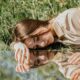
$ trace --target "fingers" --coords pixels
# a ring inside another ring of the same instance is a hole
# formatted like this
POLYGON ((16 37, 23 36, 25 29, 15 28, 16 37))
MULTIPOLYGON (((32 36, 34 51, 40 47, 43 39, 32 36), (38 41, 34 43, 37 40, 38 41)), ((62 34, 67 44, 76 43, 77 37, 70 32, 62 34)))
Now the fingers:
POLYGON ((30 59, 30 55, 28 50, 24 45, 24 48, 22 49, 19 48, 17 51, 16 56, 15 56, 19 64, 24 64, 26 60, 29 64, 30 59))
POLYGON ((17 53, 17 60, 20 65, 22 62, 22 50, 20 48, 19 51, 17 53))
POLYGON ((19 48, 15 53, 15 57, 16 61, 18 61, 21 65, 22 61, 22 50, 19 48))
POLYGON ((68 59, 68 62, 59 62, 63 65, 62 66, 72 65, 71 64, 73 65, 74 63, 75 65, 80 64, 80 53, 78 52, 74 54, 68 59))
POLYGON ((76 64, 80 59, 80 53, 76 53, 74 54, 69 58, 68 62, 71 64, 76 64))
POLYGON ((26 55, 26 48, 24 46, 24 50, 22 52, 21 64, 24 64, 25 63, 26 55))
POLYGON ((15 58, 17 62, 18 60, 18 56, 20 51, 20 47, 16 52, 15 50, 15 58))
POLYGON ((78 80, 79 74, 77 73, 75 74, 74 74, 71 80, 78 80))
POLYGON ((24 64, 22 65, 18 65, 16 68, 16 72, 20 72, 23 73, 27 71, 29 71, 30 67, 28 65, 24 64))
POLYGON ((19 72, 24 72, 29 71, 30 66, 24 62, 28 62, 29 64, 30 56, 29 51, 27 47, 25 47, 27 46, 21 43, 19 43, 15 45, 15 58, 18 63, 18 65, 16 67, 16 71, 19 72))
POLYGON ((24 66, 25 71, 29 71, 30 67, 28 64, 24 64, 23 66, 24 66))
POLYGON ((16 67, 16 72, 23 72, 21 70, 21 66, 19 65, 17 66, 16 67))
POLYGON ((76 54, 72 54, 74 55, 70 56, 70 59, 69 57, 68 62, 72 63, 71 62, 75 59, 73 58, 76 57, 76 54))
POLYGON ((72 64, 76 64, 80 63, 80 56, 78 56, 77 59, 74 60, 72 64))
POLYGON ((78 80, 78 77, 80 77, 80 69, 77 69, 77 70, 73 72, 71 76, 71 80, 78 80))
POLYGON ((28 65, 30 62, 30 55, 29 50, 25 45, 24 52, 24 61, 25 59, 28 65), (25 58, 25 56, 26 56, 26 57, 25 58))
POLYGON ((19 59, 20 64, 23 64, 23 56, 22 51, 21 49, 19 55, 20 53, 20 61, 19 59))

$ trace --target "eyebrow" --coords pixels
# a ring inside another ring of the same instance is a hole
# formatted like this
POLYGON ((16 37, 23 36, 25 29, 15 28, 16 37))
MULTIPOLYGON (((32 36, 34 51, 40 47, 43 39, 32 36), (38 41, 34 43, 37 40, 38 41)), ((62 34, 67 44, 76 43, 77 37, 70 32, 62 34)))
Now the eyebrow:
POLYGON ((31 37, 36 37, 40 35, 42 35, 50 31, 50 29, 40 34, 38 34, 38 33, 34 35, 32 34, 28 35, 31 37))

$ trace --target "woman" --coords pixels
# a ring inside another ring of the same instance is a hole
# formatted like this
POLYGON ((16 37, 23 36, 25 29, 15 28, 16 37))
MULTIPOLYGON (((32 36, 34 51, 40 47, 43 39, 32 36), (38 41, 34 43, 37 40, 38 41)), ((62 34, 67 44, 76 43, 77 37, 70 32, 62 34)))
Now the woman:
MULTIPOLYGON (((69 9, 65 11, 60 14, 55 18, 54 18, 51 20, 47 21, 31 20, 32 19, 26 20, 28 19, 23 20, 18 23, 17 24, 14 31, 15 35, 15 42, 21 42, 26 45, 26 48, 35 48, 33 49, 38 48, 45 47, 53 43, 58 41, 64 43, 62 44, 71 45, 79 46, 80 44, 80 19, 79 21, 80 17, 80 9, 78 8, 71 8, 73 9, 69 9)), ((30 57, 28 54, 28 59, 29 57, 28 64, 30 61, 30 57)))

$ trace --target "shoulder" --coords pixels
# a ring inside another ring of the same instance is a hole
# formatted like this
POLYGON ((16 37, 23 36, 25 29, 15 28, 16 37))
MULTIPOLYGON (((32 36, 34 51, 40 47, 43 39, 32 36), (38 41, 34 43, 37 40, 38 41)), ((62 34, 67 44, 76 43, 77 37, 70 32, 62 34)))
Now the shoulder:
POLYGON ((69 8, 71 9, 67 9, 60 13, 55 17, 50 20, 49 22, 51 23, 57 20, 58 20, 62 21, 60 19, 64 18, 67 14, 73 14, 78 11, 80 10, 80 8, 69 8))

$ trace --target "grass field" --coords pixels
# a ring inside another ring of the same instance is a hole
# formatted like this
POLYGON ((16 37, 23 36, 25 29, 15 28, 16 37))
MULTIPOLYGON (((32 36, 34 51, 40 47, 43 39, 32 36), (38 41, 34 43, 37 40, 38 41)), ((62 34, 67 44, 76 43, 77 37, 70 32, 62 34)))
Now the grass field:
MULTIPOLYGON (((50 19, 56 16, 61 12, 62 12, 67 9, 75 7, 79 7, 80 5, 80 0, 0 0, 0 51, 6 50, 10 50, 9 44, 10 44, 12 39, 11 35, 12 36, 9 32, 9 29, 16 26, 14 25, 19 21, 25 18, 33 19, 46 20, 50 19)), ((57 71, 58 70, 55 65, 51 64, 48 65, 44 67, 41 67, 39 70, 35 69, 29 73, 28 73, 24 75, 19 74, 15 72, 14 67, 15 69, 15 62, 13 58, 14 57, 9 55, 11 55, 11 52, 0 52, 0 80, 28 80, 26 79, 31 80, 37 80, 35 79, 40 80, 68 80, 66 79, 61 75, 59 71, 57 71), (54 74, 55 71, 56 69, 56 74, 55 72, 54 74), (35 75, 38 74, 39 76, 35 75)))

